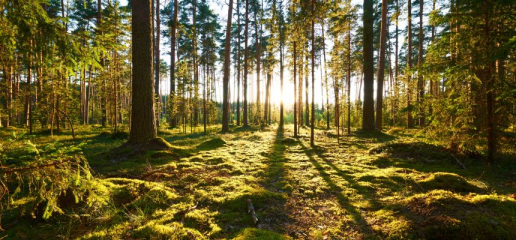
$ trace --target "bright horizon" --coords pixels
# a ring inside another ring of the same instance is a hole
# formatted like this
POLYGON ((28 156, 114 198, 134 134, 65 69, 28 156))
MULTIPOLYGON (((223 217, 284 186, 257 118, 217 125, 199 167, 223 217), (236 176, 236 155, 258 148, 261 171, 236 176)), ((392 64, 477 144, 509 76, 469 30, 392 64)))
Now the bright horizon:
MULTIPOLYGON (((275 67, 272 79, 272 93, 271 100, 273 104, 279 106, 282 98, 284 99, 284 105, 286 109, 292 108, 294 101, 293 80, 291 74, 291 70, 288 66, 287 57, 284 61, 284 91, 281 95, 279 62, 275 67)), ((215 13, 222 28, 225 29, 227 22, 227 2, 219 0, 208 0, 210 7, 215 13)), ((326 105, 326 93, 321 80, 321 68, 316 66, 315 79, 315 104, 319 106, 323 104, 323 99, 322 94, 324 94, 324 105, 326 105)), ((256 103, 256 69, 250 69, 248 77, 249 84, 248 89, 248 103, 256 103)), ((222 102, 222 62, 216 64, 216 71, 215 75, 216 81, 215 101, 222 102)), ((358 93, 359 87, 359 79, 356 72, 352 72, 351 87, 351 92, 350 97, 352 102, 356 101, 359 94, 362 101, 364 95, 358 93)), ((234 95, 236 78, 234 62, 232 58, 230 73, 230 88, 231 102, 236 102, 236 96, 234 95)), ((170 45, 163 45, 168 40, 162 37, 160 49, 161 54, 160 58, 170 65, 170 58, 168 53, 170 50, 170 45)), ((164 95, 169 94, 170 84, 168 75, 160 82, 160 93, 164 95)), ((260 87, 261 93, 260 99, 263 105, 265 97, 265 91, 266 75, 262 73, 260 76, 260 87)), ((330 51, 333 45, 332 40, 328 38, 325 38, 327 61, 331 63, 330 51)), ((332 78, 328 75, 329 93, 329 100, 330 104, 334 104, 334 96, 332 86, 332 78)), ((402 14, 399 20, 399 29, 404 29, 407 23, 402 14)), ((311 102, 311 72, 309 72, 309 102, 311 102)), ((398 40, 401 46, 405 40, 405 36, 400 33, 398 40)), ((385 78, 384 88, 385 92, 390 90, 387 82, 388 78, 385 78)), ((364 1, 356 0, 352 0, 353 5, 361 5, 364 1)), ((376 100, 376 75, 375 73, 374 97, 376 100)), ((400 6, 401 12, 406 11, 406 4, 400 6)), ((242 90, 243 86, 241 86, 240 93, 240 101, 243 102, 242 90)), ((165 1, 161 3, 162 8, 171 2, 165 1)), ((390 58, 393 66, 394 64, 394 52, 390 58)), ((425 8, 425 13, 429 13, 428 4, 425 8)), ((428 17, 424 16, 423 22, 428 22, 428 17)), ((419 19, 415 19, 412 24, 417 24, 419 19)), ((389 31, 393 31, 394 26, 390 25, 389 31)), ((121 3, 126 4, 128 0, 121 0, 121 3)), ((303 102, 307 101, 304 98, 305 94, 303 92, 303 102)), ((321 35, 321 29, 316 34, 321 35)), ((325 70, 330 75, 330 69, 325 70)), ((304 80, 303 78, 303 88, 305 88, 304 80)), ((276 58, 279 59, 279 54, 278 52, 276 58)), ((243 80, 243 76, 241 76, 241 83, 243 80)), ((361 14, 361 7, 358 12, 361 14)), ((352 35, 357 34, 352 31, 352 35)), ((324 35, 328 36, 327 31, 324 35)), ((200 79, 201 84, 204 82, 200 79)), ((320 64, 317 61, 316 65, 320 64)), ((256 61, 252 59, 249 61, 256 61)), ((299 85, 299 78, 297 80, 299 85)), ((235 23, 233 18, 233 24, 235 23)))

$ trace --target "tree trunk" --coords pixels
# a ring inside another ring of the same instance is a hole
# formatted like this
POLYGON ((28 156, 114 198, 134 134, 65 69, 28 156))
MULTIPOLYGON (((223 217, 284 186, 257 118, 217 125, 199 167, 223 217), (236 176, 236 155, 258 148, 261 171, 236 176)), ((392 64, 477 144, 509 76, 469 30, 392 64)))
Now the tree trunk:
POLYGON ((380 41, 380 45, 379 62, 377 78, 377 87, 376 120, 376 129, 381 130, 382 128, 383 106, 383 89, 384 77, 385 57, 387 26, 387 0, 382 0, 381 24, 380 41))
POLYGON ((151 0, 134 0, 132 11, 132 60, 133 64, 132 87, 132 95, 131 126, 129 142, 134 144, 143 143, 155 138, 157 134, 156 130, 154 108, 153 77, 153 57, 152 50, 153 42, 152 35, 153 25, 152 17, 151 0))
POLYGON ((308 48, 308 41, 306 41, 306 49, 307 53, 305 57, 306 64, 305 68, 306 74, 304 75, 305 79, 305 123, 306 126, 310 126, 310 118, 309 111, 310 113, 309 96, 309 74, 308 65, 309 61, 308 48))
POLYGON ((266 86, 265 106, 264 109, 264 118, 263 125, 265 125, 267 124, 270 113, 269 109, 270 105, 270 90, 269 88, 271 80, 271 74, 269 70, 267 70, 266 77, 267 77, 266 86))
POLYGON ((240 10, 239 12, 240 6, 240 1, 236 0, 237 2, 237 9, 236 7, 237 13, 237 32, 238 32, 237 36, 238 40, 237 55, 237 89, 236 93, 237 97, 236 110, 236 114, 237 126, 240 126, 240 94, 241 66, 241 55, 240 51, 241 47, 240 26, 240 10))
MULTIPOLYGON (((399 43, 398 38, 398 34, 399 28, 398 30, 399 14, 399 2, 400 1, 396 0, 396 10, 395 31, 395 70, 394 89, 395 93, 394 102, 393 104, 395 109, 397 108, 398 98, 399 93, 397 92, 399 91, 398 86, 398 79, 399 71, 398 73, 399 68, 398 57, 398 45, 399 43)), ((396 115, 394 115, 393 118, 393 125, 396 125, 396 115)))
POLYGON ((326 122, 327 128, 329 131, 330 127, 330 114, 329 109, 330 111, 329 98, 329 91, 327 75, 326 64, 326 55, 325 46, 324 21, 323 19, 322 26, 322 30, 323 48, 323 52, 324 72, 324 81, 326 96, 326 122))
POLYGON ((363 117, 362 130, 367 131, 372 131, 375 129, 374 114, 374 100, 373 96, 374 92, 374 71, 373 48, 373 0, 364 0, 363 11, 364 11, 363 16, 364 27, 363 38, 363 47, 364 63, 363 67, 364 75, 364 96, 363 117))
POLYGON ((350 94, 351 88, 351 22, 349 22, 348 35, 347 43, 348 45, 347 62, 348 66, 347 67, 347 103, 348 107, 347 116, 347 132, 349 136, 351 134, 351 130, 350 125, 351 125, 350 118, 351 112, 350 114, 351 108, 350 94))
POLYGON ((156 18, 156 32, 154 48, 155 50, 155 83, 154 90, 156 97, 156 102, 155 100, 156 106, 156 126, 158 129, 159 125, 159 116, 161 111, 161 107, 160 90, 160 47, 160 10, 159 12, 160 6, 160 0, 156 0, 155 12, 156 18))
POLYGON ((175 67, 176 59, 175 55, 176 49, 176 33, 178 17, 178 0, 174 0, 173 21, 172 20, 171 33, 171 51, 170 55, 171 59, 170 72, 171 72, 170 77, 170 108, 170 112, 169 110, 170 116, 169 123, 172 128, 176 128, 176 118, 174 109, 175 99, 175 67))
POLYGON ((196 19, 197 5, 197 0, 193 0, 193 23, 192 27, 193 37, 192 41, 193 47, 193 71, 194 75, 193 102, 193 125, 196 126, 198 125, 198 118, 199 114, 198 99, 199 86, 198 69, 197 48, 196 25, 197 27, 196 23, 197 17, 196 19))
POLYGON ((296 41, 294 41, 293 44, 293 72, 294 92, 294 117, 294 137, 297 137, 298 133, 297 128, 297 96, 295 92, 297 88, 296 73, 297 75, 297 66, 296 41))
POLYGON ((243 96, 244 100, 243 105, 243 123, 244 127, 248 127, 248 112, 247 97, 248 75, 248 70, 249 66, 248 61, 249 61, 248 57, 249 53, 248 44, 248 39, 249 11, 249 0, 246 0, 246 11, 245 16, 246 14, 245 27, 245 40, 244 65, 244 69, 243 96))
POLYGON ((311 116, 311 132, 310 143, 312 147, 315 146, 314 139, 315 116, 315 63, 315 32, 314 28, 315 22, 315 0, 312 0, 312 9, 311 30, 311 59, 312 81, 312 95, 311 116))
POLYGON ((228 15, 226 34, 224 54, 224 67, 223 72, 224 70, 223 83, 223 99, 222 120, 222 133, 227 133, 229 130, 229 89, 230 67, 230 54, 231 32, 232 18, 233 0, 229 0, 228 15))
MULTIPOLYGON (((487 94, 487 122, 488 144, 488 162, 493 164, 494 160, 494 156, 496 152, 496 137, 495 133, 496 129, 495 116, 495 103, 496 99, 495 90, 495 84, 493 74, 493 70, 496 66, 496 62, 498 62, 498 67, 499 75, 503 77, 503 71, 499 70, 504 69, 503 62, 499 60, 491 63, 492 60, 488 58, 487 61, 488 61, 487 65, 484 70, 486 72, 485 77, 487 88, 486 86, 487 94)), ((485 10, 485 24, 484 29, 487 48, 489 51, 494 46, 493 39, 490 35, 490 14, 490 7, 486 5, 485 10)))
MULTIPOLYGON (((281 41, 280 43, 280 88, 281 94, 280 111, 280 121, 279 125, 282 126, 284 126, 284 101, 283 80, 284 74, 283 76, 284 71, 283 58, 283 47, 281 41)), ((281 31, 280 34, 280 39, 282 38, 281 35, 281 31)), ((280 27, 280 32, 281 30, 281 25, 280 27)))
POLYGON ((422 73, 423 55, 423 40, 424 42, 423 33, 423 10, 424 2, 423 0, 419 0, 420 11, 419 18, 419 38, 418 61, 418 100, 417 98, 419 109, 419 124, 421 127, 425 126, 425 111, 423 99, 424 97, 424 82, 422 73))
MULTIPOLYGON (((299 117, 298 122, 299 126, 302 126, 304 122, 303 121, 303 95, 302 97, 303 89, 303 82, 304 74, 303 67, 304 69, 303 56, 303 48, 301 45, 300 57, 299 57, 301 61, 299 65, 299 78, 298 85, 299 83, 298 96, 298 104, 299 112, 298 110, 299 117)), ((298 132, 300 135, 300 129, 298 126, 298 132)))
POLYGON ((411 68, 412 64, 411 60, 412 56, 412 37, 411 16, 411 1, 413 0, 408 0, 408 19, 407 17, 408 25, 408 36, 407 65, 407 81, 406 85, 407 93, 406 91, 407 103, 407 128, 412 128, 413 126, 413 122, 411 108, 412 108, 411 101, 411 90, 410 86, 411 78, 411 68))
POLYGON ((257 9, 254 15, 255 25, 255 34, 256 54, 256 75, 257 93, 256 112, 256 116, 257 124, 260 124, 260 78, 261 62, 261 58, 260 54, 261 46, 259 36, 258 22, 257 17, 258 13, 258 9, 257 9))

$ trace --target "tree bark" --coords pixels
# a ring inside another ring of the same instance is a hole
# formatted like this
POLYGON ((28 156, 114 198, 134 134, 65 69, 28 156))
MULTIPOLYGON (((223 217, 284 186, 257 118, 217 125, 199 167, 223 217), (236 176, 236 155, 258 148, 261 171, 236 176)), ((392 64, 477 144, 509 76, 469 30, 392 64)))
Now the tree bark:
POLYGON ((363 117, 362 130, 367 131, 372 131, 375 129, 374 114, 374 100, 373 96, 374 92, 374 71, 373 48, 373 0, 364 0, 363 11, 364 11, 363 16, 364 27, 363 38, 363 45, 364 64, 363 68, 364 74, 364 96, 363 117))
POLYGON ((155 52, 155 81, 154 90, 156 97, 156 102, 155 100, 156 106, 156 127, 159 127, 159 122, 161 109, 160 102, 161 104, 160 93, 160 74, 159 76, 160 70, 160 10, 159 12, 160 6, 160 0, 156 0, 155 12, 156 18, 156 27, 155 42, 154 46, 155 52))
POLYGON ((407 81, 406 86, 407 92, 406 90, 407 104, 407 128, 412 128, 413 126, 413 121, 411 109, 412 108, 411 101, 411 89, 410 87, 411 79, 412 53, 412 37, 411 16, 412 18, 411 11, 411 1, 413 0, 408 0, 408 19, 407 17, 408 25, 408 37, 407 64, 407 81))
POLYGON ((243 123, 244 127, 248 127, 248 112, 247 97, 248 75, 248 60, 249 62, 248 56, 249 52, 248 45, 248 39, 249 11, 249 0, 246 0, 246 9, 245 32, 245 40, 244 65, 244 69, 243 96, 244 100, 243 107, 243 123))
POLYGON ((240 126, 240 99, 241 69, 241 51, 240 53, 241 47, 240 26, 240 10, 239 12, 240 6, 240 0, 236 0, 237 2, 237 33, 238 42, 237 51, 237 89, 236 93, 237 97, 236 110, 236 114, 237 126, 240 126))
POLYGON ((351 92, 351 22, 349 22, 348 34, 347 41, 348 46, 347 61, 347 103, 348 107, 347 116, 347 132, 349 136, 351 133, 351 126, 350 128, 351 123, 350 118, 351 112, 350 90, 351 92))
POLYGON ((259 36, 258 21, 257 17, 258 13, 258 9, 257 8, 255 14, 254 12, 255 28, 255 36, 256 56, 256 68, 257 66, 256 73, 257 94, 256 111, 256 116, 257 124, 260 124, 260 80, 261 60, 260 52, 261 50, 261 46, 259 36))
POLYGON ((224 70, 223 83, 223 96, 222 129, 222 133, 227 133, 229 130, 229 89, 230 67, 230 54, 231 32, 232 18, 233 0, 229 0, 228 15, 226 34, 224 54, 224 67, 223 72, 224 70))
POLYGON ((419 37, 418 60, 418 100, 417 98, 419 109, 419 124, 421 127, 425 126, 425 116, 424 99, 424 82, 422 73, 423 55, 423 40, 424 42, 423 33, 423 12, 424 0, 419 0, 420 11, 419 18, 419 37))
POLYGON ((387 0, 382 0, 381 24, 380 41, 379 65, 378 67, 377 82, 376 113, 376 129, 381 130, 382 128, 383 106, 383 91, 384 77, 385 57, 387 26, 387 0))
POLYGON ((304 75, 305 79, 305 124, 306 126, 310 126, 310 117, 309 112, 310 114, 309 95, 309 71, 308 67, 309 62, 308 47, 309 43, 307 39, 306 44, 306 52, 305 59, 306 63, 305 68, 306 74, 304 75))
POLYGON ((329 109, 330 111, 329 98, 329 91, 327 74, 326 63, 326 54, 325 47, 324 20, 322 20, 322 29, 323 49, 323 54, 324 74, 324 81, 326 96, 326 122, 327 128, 329 131, 330 127, 330 114, 329 109))
POLYGON ((134 0, 132 11, 132 60, 133 64, 132 87, 131 129, 130 134, 129 143, 137 144, 146 142, 157 137, 156 130, 154 108, 153 77, 153 57, 152 50, 153 42, 152 35, 153 25, 152 17, 151 0, 134 0))
POLYGON ((193 0, 193 8, 192 12, 193 17, 192 22, 192 29, 193 35, 192 39, 193 51, 193 65, 194 83, 193 90, 192 103, 193 111, 192 115, 193 125, 196 126, 198 125, 198 120, 199 112, 198 101, 199 83, 198 72, 197 39, 197 0, 193 0))
POLYGON ((284 72, 283 57, 284 59, 283 52, 283 40, 282 33, 283 23, 281 19, 280 20, 280 33, 279 31, 280 37, 280 89, 281 93, 280 112, 280 121, 279 125, 282 126, 284 125, 284 99, 283 82, 284 72))
MULTIPOLYGON (((399 65, 398 58, 398 46, 399 42, 398 38, 399 26, 398 28, 399 18, 399 2, 400 1, 396 0, 396 10, 395 31, 395 39, 396 37, 395 46, 395 70, 394 89, 395 93, 394 102, 393 104, 395 109, 397 108, 398 98, 399 93, 397 92, 399 91, 398 86, 399 65)), ((393 125, 396 125, 396 115, 394 115, 393 118, 393 125)))
POLYGON ((312 95, 311 116, 311 132, 310 143, 313 148, 315 146, 314 139, 315 116, 315 62, 315 26, 315 0, 312 0, 312 9, 311 30, 311 54, 312 86, 312 95))
POLYGON ((172 128, 175 128, 177 123, 174 109, 175 97, 175 67, 176 59, 175 55, 176 49, 176 33, 178 17, 178 0, 174 0, 173 21, 172 20, 171 33, 171 51, 170 55, 171 59, 170 72, 171 72, 170 77, 170 108, 170 112, 169 110, 170 116, 169 123, 172 128))
POLYGON ((296 76, 297 72, 297 62, 296 45, 297 45, 295 40, 293 43, 293 72, 294 92, 294 133, 294 137, 297 137, 298 135, 297 122, 297 96, 295 92, 296 92, 297 86, 296 76))

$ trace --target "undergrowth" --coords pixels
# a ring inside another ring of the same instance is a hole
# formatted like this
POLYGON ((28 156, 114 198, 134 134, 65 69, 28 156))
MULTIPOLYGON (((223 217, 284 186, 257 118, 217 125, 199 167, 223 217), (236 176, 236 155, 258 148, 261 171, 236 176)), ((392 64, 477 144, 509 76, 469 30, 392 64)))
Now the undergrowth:
POLYGON ((138 150, 124 144, 126 136, 122 133, 102 133, 104 129, 78 129, 79 140, 74 141, 65 133, 52 138, 42 135, 24 135, 19 131, 2 132, 0 176, 1 181, 2 231, 0 237, 9 239, 40 238, 118 239, 141 238, 164 239, 396 239, 516 239, 516 175, 511 147, 505 146, 496 165, 487 166, 482 160, 454 152, 447 146, 427 138, 414 136, 418 132, 399 129, 383 133, 354 132, 337 140, 335 132, 318 130, 316 134, 316 147, 310 147, 307 129, 301 129, 300 138, 293 138, 290 125, 283 129, 272 125, 268 128, 232 129, 230 134, 218 134, 214 127, 208 135, 200 133, 185 134, 175 130, 160 130, 164 147, 138 150), (247 210, 247 199, 252 201, 259 220, 256 226, 247 210))

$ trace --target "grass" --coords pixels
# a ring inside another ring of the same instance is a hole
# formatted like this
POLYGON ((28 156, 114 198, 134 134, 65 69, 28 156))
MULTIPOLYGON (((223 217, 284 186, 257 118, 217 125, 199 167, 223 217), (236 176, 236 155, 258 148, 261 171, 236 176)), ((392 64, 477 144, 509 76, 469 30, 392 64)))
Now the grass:
MULTIPOLYGON (((49 238, 103 239, 107 238, 198 239, 448 239, 516 239, 516 175, 514 164, 509 159, 514 159, 514 151, 504 152, 497 164, 487 167, 481 160, 452 155, 445 147, 428 139, 414 137, 415 131, 396 130, 385 133, 368 133, 356 131, 337 140, 335 132, 316 130, 316 147, 310 147, 308 129, 302 129, 300 138, 293 138, 292 126, 287 125, 284 129, 273 126, 265 128, 232 128, 230 134, 219 134, 216 127, 210 127, 210 134, 197 133, 185 134, 175 130, 162 130, 159 135, 171 145, 165 148, 138 152, 123 144, 127 135, 122 133, 110 134, 99 128, 77 129, 78 139, 74 141, 65 132, 52 138, 43 134, 24 136, 39 149, 52 144, 56 148, 82 143, 82 152, 94 172, 97 187, 107 200, 104 207, 65 209, 65 214, 56 215, 45 221, 19 215, 31 199, 17 199, 2 215, 4 231, 0 233, 0 239, 49 238), (260 221, 255 225, 247 212, 246 199, 251 199, 260 221), (455 156, 468 168, 463 170, 456 162, 455 156)), ((10 161, 16 161, 16 156, 35 154, 22 143, 8 151, 10 161)), ((2 139, 7 139, 11 131, 1 131, 2 139)), ((12 129, 19 134, 23 129, 12 129)), ((4 147, 8 141, 0 141, 4 147)))

